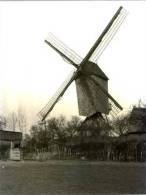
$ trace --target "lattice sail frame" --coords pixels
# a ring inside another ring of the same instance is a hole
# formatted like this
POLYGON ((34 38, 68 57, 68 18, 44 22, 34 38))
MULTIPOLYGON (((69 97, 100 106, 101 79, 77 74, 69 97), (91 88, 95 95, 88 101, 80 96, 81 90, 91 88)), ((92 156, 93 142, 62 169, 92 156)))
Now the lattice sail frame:
POLYGON ((48 102, 38 114, 39 118, 41 118, 43 120, 45 119, 49 112, 51 112, 51 111, 55 105, 63 95, 66 89, 72 82, 74 80, 76 71, 71 71, 67 78, 66 79, 59 88, 56 92, 48 102))
POLYGON ((126 10, 123 8, 118 16, 115 20, 110 28, 106 34, 103 38, 97 49, 95 50, 90 59, 92 62, 97 63, 98 60, 103 52, 109 44, 117 32, 120 27, 124 21, 128 13, 127 10, 126 10))

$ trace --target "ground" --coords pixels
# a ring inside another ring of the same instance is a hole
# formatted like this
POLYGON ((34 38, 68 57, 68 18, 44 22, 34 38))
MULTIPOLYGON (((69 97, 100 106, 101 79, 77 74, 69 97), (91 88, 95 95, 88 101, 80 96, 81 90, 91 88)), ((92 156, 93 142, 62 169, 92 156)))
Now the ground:
POLYGON ((138 194, 146 193, 146 185, 145 181, 146 177, 146 163, 128 163, 100 162, 78 161, 51 161, 45 162, 0 162, 0 195, 59 195, 57 194, 66 195, 85 195, 107 193, 116 194, 127 193, 131 194, 133 193, 138 194))

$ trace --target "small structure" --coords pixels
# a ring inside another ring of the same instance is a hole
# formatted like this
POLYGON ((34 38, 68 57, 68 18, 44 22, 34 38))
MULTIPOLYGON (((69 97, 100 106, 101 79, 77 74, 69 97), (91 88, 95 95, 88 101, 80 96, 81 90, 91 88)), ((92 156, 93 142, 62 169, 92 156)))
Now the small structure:
POLYGON ((126 155, 127 160, 144 161, 146 161, 146 108, 138 107, 134 107, 132 110, 129 120, 129 124, 128 133, 124 136, 122 138, 122 143, 124 142, 126 145, 126 155))
POLYGON ((20 160, 20 149, 22 138, 22 133, 20 132, 15 132, 3 130, 0 130, 0 159, 5 160, 9 159, 12 160, 20 160))

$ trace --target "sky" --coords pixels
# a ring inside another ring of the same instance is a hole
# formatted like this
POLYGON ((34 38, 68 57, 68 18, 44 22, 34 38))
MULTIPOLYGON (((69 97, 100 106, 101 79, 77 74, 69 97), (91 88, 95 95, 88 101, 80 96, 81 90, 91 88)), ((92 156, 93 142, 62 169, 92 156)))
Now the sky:
MULTIPOLYGON (((73 66, 67 63, 43 41, 49 32, 51 32, 81 56, 84 57, 121 4, 128 12, 128 16, 113 39, 110 44, 103 53, 98 61, 98 64, 109 78, 109 93, 123 106, 124 110, 129 109, 131 105, 137 104, 139 99, 146 103, 146 97, 145 88, 146 78, 145 74, 146 70, 145 56, 146 46, 146 28, 144 24, 146 16, 146 2, 142 1, 79 1, 61 1, 56 1, 32 2, 24 1, 20 2, 16 1, 12 2, 0 2, 0 67, 1 77, 0 88, 0 113, 5 114, 9 112, 16 111, 20 106, 24 109, 28 117, 32 122, 37 120, 36 115, 48 101, 68 75, 70 71, 74 69, 73 66)), ((67 116, 78 115, 78 110, 75 85, 73 82, 68 90, 52 111, 51 116, 54 116, 62 114, 67 116)))

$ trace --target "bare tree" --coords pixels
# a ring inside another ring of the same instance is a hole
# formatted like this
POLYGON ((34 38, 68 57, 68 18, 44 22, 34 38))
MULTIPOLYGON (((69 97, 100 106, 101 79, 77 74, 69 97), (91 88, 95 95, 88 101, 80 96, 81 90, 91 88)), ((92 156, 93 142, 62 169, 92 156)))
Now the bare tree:
POLYGON ((9 130, 15 131, 18 130, 16 131, 21 131, 24 136, 26 134, 27 124, 27 119, 24 111, 20 106, 17 111, 10 112, 7 116, 6 119, 6 125, 9 130))
POLYGON ((65 117, 61 115, 60 117, 56 118, 54 117, 50 119, 47 121, 48 127, 51 131, 54 138, 54 139, 58 139, 58 141, 63 141, 65 139, 66 135, 66 129, 67 121, 65 117))
POLYGON ((4 116, 0 116, 0 130, 4 130, 6 127, 6 118, 4 116))
POLYGON ((27 126, 27 120, 25 112, 22 108, 23 107, 19 107, 17 113, 17 118, 18 126, 19 132, 20 130, 23 134, 24 136, 26 134, 27 126))
POLYGON ((115 135, 119 136, 123 135, 127 132, 128 132, 129 123, 129 119, 130 113, 127 113, 127 114, 120 116, 114 119, 111 123, 112 127, 112 131, 111 131, 113 135, 115 135))
POLYGON ((67 136, 71 137, 71 138, 78 134, 79 128, 81 124, 81 119, 80 118, 76 116, 72 116, 70 120, 68 122, 67 120, 66 131, 67 136))
POLYGON ((17 129, 17 124, 18 120, 16 112, 11 112, 11 114, 10 112, 6 118, 7 122, 7 127, 9 130, 16 131, 17 129))

